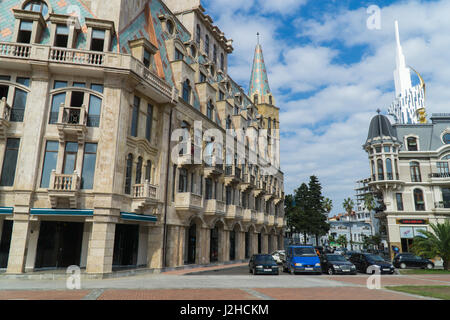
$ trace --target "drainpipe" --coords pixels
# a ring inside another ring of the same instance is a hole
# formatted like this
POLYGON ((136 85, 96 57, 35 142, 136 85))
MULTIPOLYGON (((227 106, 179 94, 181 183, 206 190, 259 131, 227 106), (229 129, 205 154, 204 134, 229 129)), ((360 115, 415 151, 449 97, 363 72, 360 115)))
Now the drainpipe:
POLYGON ((167 219, 168 197, 168 187, 169 183, 170 161, 170 155, 171 153, 170 148, 171 142, 172 120, 173 112, 173 108, 172 106, 170 113, 169 128, 168 139, 167 144, 168 142, 167 163, 166 177, 165 194, 164 212, 163 237, 163 249, 162 247, 163 255, 163 267, 164 269, 167 265, 166 257, 167 237, 167 219))

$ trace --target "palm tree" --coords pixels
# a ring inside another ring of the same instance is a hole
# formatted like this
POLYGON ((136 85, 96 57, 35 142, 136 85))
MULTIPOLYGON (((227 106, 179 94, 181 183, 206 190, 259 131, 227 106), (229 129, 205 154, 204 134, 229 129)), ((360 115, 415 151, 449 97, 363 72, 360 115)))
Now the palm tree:
POLYGON ((336 241, 341 247, 346 248, 347 248, 347 237, 344 235, 339 235, 339 236, 336 241))
POLYGON ((350 198, 348 198, 344 200, 343 205, 344 210, 350 215, 352 212, 354 207, 354 203, 352 199, 350 198))
POLYGON ((326 213, 329 214, 331 211, 333 207, 333 204, 331 199, 327 198, 325 198, 323 202, 323 207, 326 213))
POLYGON ((446 220, 443 224, 438 223, 436 224, 429 224, 433 232, 422 230, 418 231, 424 236, 415 236, 412 248, 415 254, 424 256, 430 258, 438 257, 442 258, 444 270, 449 270, 450 254, 450 220, 446 220))

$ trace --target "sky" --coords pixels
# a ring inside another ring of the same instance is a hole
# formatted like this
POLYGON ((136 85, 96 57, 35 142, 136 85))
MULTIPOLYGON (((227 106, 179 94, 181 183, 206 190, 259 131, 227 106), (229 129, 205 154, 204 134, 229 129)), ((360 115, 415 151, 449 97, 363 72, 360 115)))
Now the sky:
MULTIPOLYGON (((277 105, 280 109, 281 151, 281 169, 285 175, 285 194, 291 194, 312 175, 318 176, 323 188, 323 195, 333 201, 332 215, 343 212, 342 203, 344 199, 350 197, 354 199, 357 180, 369 177, 370 171, 367 154, 362 147, 366 140, 370 121, 379 107, 384 115, 396 96, 393 74, 395 67, 395 36, 394 21, 399 20, 400 37, 407 64, 411 66, 421 74, 427 85, 426 107, 429 114, 449 111, 450 83, 450 0, 366 1, 342 0, 202 0, 202 4, 226 37, 233 39, 234 52, 229 57, 229 75, 247 91, 251 72, 257 32, 261 34, 260 39, 268 72, 269 83, 277 105), (368 12, 368 8, 373 5, 379 7, 380 24, 368 28, 368 20, 373 23, 373 11, 368 12)), ((413 84, 418 82, 413 76, 413 84)))

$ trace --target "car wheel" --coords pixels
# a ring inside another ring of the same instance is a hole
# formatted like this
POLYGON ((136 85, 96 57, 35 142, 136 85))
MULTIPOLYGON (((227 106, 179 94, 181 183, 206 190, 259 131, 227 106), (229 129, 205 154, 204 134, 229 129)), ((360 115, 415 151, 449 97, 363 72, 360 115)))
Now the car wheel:
POLYGON ((330 275, 334 275, 334 271, 333 268, 329 267, 331 268, 328 268, 328 274, 330 275))
POLYGON ((427 264, 427 269, 429 269, 429 270, 434 268, 434 266, 430 263, 427 264))
POLYGON ((401 263, 400 266, 401 269, 405 269, 406 268, 406 264, 405 263, 401 263))

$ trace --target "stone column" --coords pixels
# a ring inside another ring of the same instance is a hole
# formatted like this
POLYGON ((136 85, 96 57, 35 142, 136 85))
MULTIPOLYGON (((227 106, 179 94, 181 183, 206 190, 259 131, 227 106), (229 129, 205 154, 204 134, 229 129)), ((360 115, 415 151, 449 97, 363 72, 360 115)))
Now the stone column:
POLYGON ((25 272, 29 272, 34 270, 36 256, 37 250, 37 246, 39 237, 40 229, 40 222, 38 221, 30 221, 30 231, 28 247, 27 252, 25 268, 25 272))
POLYGON ((174 267, 177 265, 178 261, 177 257, 178 255, 178 251, 179 245, 178 247, 179 237, 179 231, 177 226, 168 225, 167 227, 167 231, 168 233, 167 238, 171 240, 167 242, 166 255, 166 266, 169 267, 174 267))
POLYGON ((185 258, 186 252, 186 236, 187 228, 189 227, 178 227, 178 234, 179 232, 178 240, 179 238, 178 247, 178 261, 177 266, 181 266, 184 265, 185 258))
POLYGON ((209 264, 210 258, 209 254, 210 248, 210 229, 208 228, 203 228, 203 226, 200 230, 200 237, 198 241, 197 241, 199 245, 197 249, 198 249, 198 263, 201 264, 209 264))
POLYGON ((162 264, 163 263, 162 258, 163 258, 162 253, 163 238, 164 230, 163 226, 153 226, 149 228, 148 236, 147 259, 147 264, 148 268, 153 269, 158 269, 163 267, 162 264))
POLYGON ((25 268, 25 256, 28 242, 29 238, 30 224, 29 217, 28 213, 22 213, 14 212, 14 220, 11 240, 11 244, 9 253, 8 264, 6 274, 16 274, 23 273, 25 268))
POLYGON ((252 237, 251 235, 252 241, 252 248, 251 253, 253 254, 257 254, 258 252, 258 234, 255 230, 253 233, 252 231, 252 237))
MULTIPOLYGON (((102 216, 96 217, 94 219, 89 245, 87 261, 86 272, 94 274, 104 274, 113 272, 112 271, 113 254, 114 248, 115 228, 116 222, 102 216)), ((106 211, 102 212, 96 208, 95 215, 99 214, 106 215, 111 215, 111 212, 106 211)))
POLYGON ((229 261, 229 235, 229 230, 226 230, 224 229, 219 237, 220 238, 219 249, 219 262, 222 262, 229 261))
POLYGON ((236 259, 239 260, 244 260, 245 258, 245 232, 238 231, 237 234, 237 250, 236 259))
POLYGON ((267 254, 268 252, 268 234, 262 234, 262 247, 261 245, 262 252, 263 254, 267 254))
POLYGON ((275 235, 273 235, 272 238, 273 243, 272 245, 273 251, 279 250, 278 245, 278 237, 275 235))

